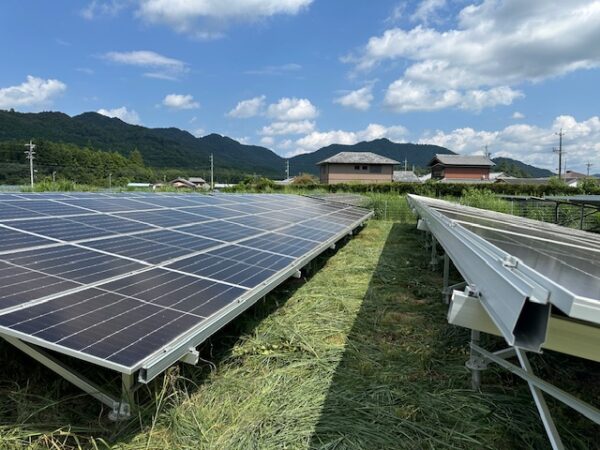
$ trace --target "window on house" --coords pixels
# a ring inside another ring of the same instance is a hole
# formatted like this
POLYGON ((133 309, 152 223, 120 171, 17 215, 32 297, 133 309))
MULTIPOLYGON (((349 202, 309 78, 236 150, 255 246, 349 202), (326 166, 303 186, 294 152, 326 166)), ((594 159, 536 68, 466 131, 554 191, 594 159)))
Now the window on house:
POLYGON ((360 170, 360 166, 359 165, 355 165, 354 168, 356 170, 360 170))
POLYGON ((382 166, 378 165, 371 165, 370 168, 370 173, 374 173, 377 174, 382 173, 382 166))
POLYGON ((364 165, 362 166, 362 170, 367 170, 368 166, 364 165))

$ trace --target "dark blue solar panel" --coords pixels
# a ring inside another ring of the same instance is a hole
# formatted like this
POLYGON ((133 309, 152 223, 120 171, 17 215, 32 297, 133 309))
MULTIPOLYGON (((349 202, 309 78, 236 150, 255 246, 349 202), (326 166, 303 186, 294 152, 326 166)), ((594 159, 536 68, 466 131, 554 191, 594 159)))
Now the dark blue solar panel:
POLYGON ((217 222, 210 222, 189 226, 179 228, 178 230, 184 232, 196 235, 201 237, 205 237, 219 240, 229 242, 235 241, 259 234, 262 231, 252 228, 246 227, 233 223, 219 221, 217 222))
POLYGON ((208 220, 204 217, 201 217, 197 215, 187 213, 187 210, 167 210, 151 211, 122 213, 118 216, 125 218, 142 222, 161 227, 171 227, 205 221, 208 220))
POLYGON ((270 233, 259 237, 250 238, 239 243, 241 245, 294 257, 302 256, 319 245, 318 243, 302 239, 290 237, 278 234, 270 233))
POLYGON ((297 224, 291 226, 284 229, 278 230, 278 233, 283 234, 287 236, 294 237, 311 240, 319 242, 323 242, 335 236, 335 232, 328 231, 324 230, 320 230, 304 226, 304 225, 297 224))
POLYGON ((4 255, 3 260, 23 267, 84 284, 94 282, 135 271, 145 266, 125 259, 67 245, 56 247, 39 250, 32 250, 4 255))
POLYGON ((0 227, 0 252, 5 252, 20 249, 41 246, 55 243, 55 241, 50 240, 23 233, 0 227))
POLYGON ((270 231, 287 226, 291 223, 285 221, 271 218, 264 217, 260 216, 244 216, 246 217, 228 219, 228 221, 251 227, 259 229, 265 231, 270 231))
POLYGON ((22 304, 34 300, 63 292, 78 286, 76 283, 40 273, 21 267, 14 266, 0 260, 0 285, 3 287, 0 290, 0 309, 3 309, 22 304))

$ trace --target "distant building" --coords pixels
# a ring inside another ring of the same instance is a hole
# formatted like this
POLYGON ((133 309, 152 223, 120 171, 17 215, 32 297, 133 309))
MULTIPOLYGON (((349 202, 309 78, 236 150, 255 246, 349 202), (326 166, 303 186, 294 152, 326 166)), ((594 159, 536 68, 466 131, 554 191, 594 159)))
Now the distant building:
POLYGON ((563 175, 563 178, 566 183, 571 187, 575 187, 579 186, 580 182, 584 180, 586 178, 588 178, 586 174, 580 173, 574 171, 568 170, 566 170, 563 175))
POLYGON ((396 161, 370 152, 341 152, 316 164, 320 166, 320 182, 324 184, 349 183, 385 183, 393 181, 393 167, 400 163, 396 161))
POLYGON ((396 182, 405 182, 420 183, 421 179, 413 172, 415 171, 393 171, 393 181, 396 182))
POLYGON ((180 177, 170 181, 169 184, 174 187, 179 188, 192 188, 190 189, 200 188, 205 189, 209 187, 205 180, 199 177, 191 177, 187 179, 180 177))
POLYGON ((431 169, 431 178, 435 180, 442 180, 447 183, 458 182, 489 181, 490 177, 490 169, 496 164, 485 156, 474 156, 452 155, 438 154, 430 161, 428 165, 431 169))

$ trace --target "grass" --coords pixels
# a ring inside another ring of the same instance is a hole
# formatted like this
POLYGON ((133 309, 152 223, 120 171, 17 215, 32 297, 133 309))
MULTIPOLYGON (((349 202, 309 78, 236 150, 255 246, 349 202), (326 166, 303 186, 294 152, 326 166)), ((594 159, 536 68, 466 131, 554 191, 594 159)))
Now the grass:
MULTIPOLYGON (((469 390, 470 377, 463 364, 467 358, 468 331, 446 324, 446 308, 440 301, 441 275, 429 269, 422 234, 410 223, 371 221, 360 233, 336 251, 318 258, 308 279, 288 281, 260 303, 210 339, 201 348, 202 363, 197 366, 176 365, 139 393, 141 407, 132 421, 119 424, 108 423, 98 403, 4 343, 0 351, 0 448, 237 449, 322 449, 528 448, 548 448, 548 443, 525 383, 493 366, 484 373, 483 392, 469 390)), ((543 359, 531 358, 539 373, 591 401, 598 399, 600 388, 595 381, 600 373, 598 366, 550 353, 543 359)), ((577 414, 550 401, 561 432, 571 449, 597 448, 597 429, 577 414)), ((109 381, 110 373, 82 365, 89 375, 109 381)), ((500 342, 491 336, 486 345, 493 347, 500 342)))

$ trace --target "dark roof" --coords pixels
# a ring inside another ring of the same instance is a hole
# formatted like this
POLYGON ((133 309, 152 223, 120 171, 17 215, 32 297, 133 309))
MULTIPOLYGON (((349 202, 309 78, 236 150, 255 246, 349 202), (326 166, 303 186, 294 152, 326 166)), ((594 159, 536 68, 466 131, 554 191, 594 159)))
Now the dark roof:
POLYGON ((203 184, 207 182, 202 178, 200 177, 190 177, 189 176, 188 181, 192 183, 196 183, 203 184))
POLYGON ((436 154, 429 163, 428 165, 432 166, 438 163, 448 166, 488 166, 490 167, 496 164, 488 158, 484 156, 478 155, 456 155, 440 154, 436 154))
POLYGON ((566 179, 574 179, 585 178, 588 176, 585 174, 569 170, 567 170, 566 172, 565 170, 564 177, 566 179))
POLYGON ((319 165, 329 163, 363 164, 378 164, 393 165, 400 164, 399 162, 389 158, 381 156, 371 152, 341 152, 317 163, 319 165))
POLYGON ((549 178, 523 178, 503 177, 499 177, 495 180, 498 182, 516 185, 543 185, 549 183, 549 178))
POLYGON ((421 182, 421 181, 417 175, 412 171, 393 171, 393 181, 396 182, 421 182))

